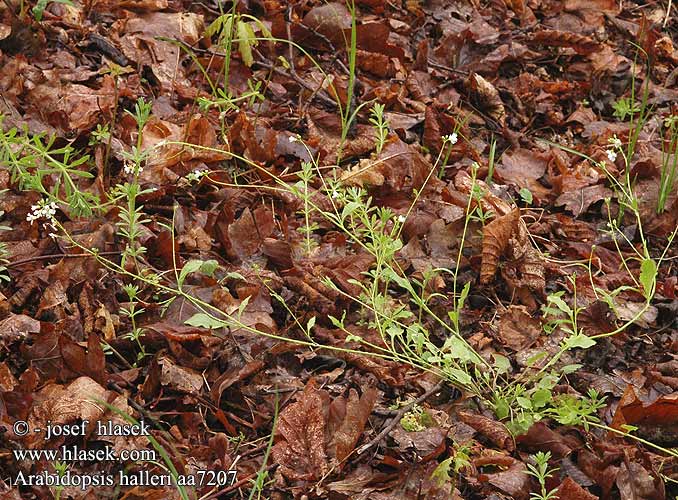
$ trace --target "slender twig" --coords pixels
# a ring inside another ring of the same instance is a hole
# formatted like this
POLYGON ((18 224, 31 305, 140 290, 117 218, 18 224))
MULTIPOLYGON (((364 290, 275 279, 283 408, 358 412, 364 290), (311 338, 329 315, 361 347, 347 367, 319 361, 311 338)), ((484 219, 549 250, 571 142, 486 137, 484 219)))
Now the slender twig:
POLYGON ((444 385, 444 381, 441 380, 440 382, 420 396, 420 397, 410 403, 397 411, 395 415, 386 427, 373 439, 356 450, 357 454, 359 455, 376 445, 391 432, 392 429, 398 424, 405 414, 411 410, 416 405, 421 403, 433 394, 441 390, 444 385))

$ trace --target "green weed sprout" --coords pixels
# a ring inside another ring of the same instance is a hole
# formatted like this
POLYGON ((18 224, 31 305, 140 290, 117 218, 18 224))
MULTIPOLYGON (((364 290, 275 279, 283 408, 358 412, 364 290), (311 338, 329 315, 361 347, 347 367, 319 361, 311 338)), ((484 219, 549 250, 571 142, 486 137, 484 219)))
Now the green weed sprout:
POLYGON ((535 464, 527 462, 527 469, 526 473, 536 478, 540 486, 540 492, 536 493, 532 492, 529 497, 533 500, 551 500, 556 498, 557 493, 556 489, 549 491, 546 490, 546 480, 554 474, 559 469, 555 468, 550 468, 548 463, 551 457, 551 452, 541 452, 541 451, 531 456, 535 463, 535 464))
POLYGON ((371 113, 371 117, 369 120, 373 126, 375 131, 375 140, 376 152, 378 155, 382 151, 388 136, 389 130, 389 125, 384 116, 384 105, 376 102, 372 105, 371 113))

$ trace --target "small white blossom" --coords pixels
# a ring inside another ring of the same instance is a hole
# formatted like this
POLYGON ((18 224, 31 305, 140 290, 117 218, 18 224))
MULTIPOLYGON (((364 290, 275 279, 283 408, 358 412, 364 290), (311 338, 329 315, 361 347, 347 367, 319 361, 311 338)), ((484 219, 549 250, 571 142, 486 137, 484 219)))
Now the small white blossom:
POLYGON ((143 170, 144 169, 140 166, 137 167, 134 163, 130 162, 125 162, 123 169, 126 174, 131 175, 140 174, 143 170))
POLYGON ((615 161, 617 157, 617 152, 611 149, 606 151, 607 155, 607 156, 610 162, 615 162, 615 161))
POLYGON ((290 135, 289 137, 289 141, 290 143, 294 143, 299 141, 299 137, 295 135, 290 135))
POLYGON ((398 222, 402 224, 403 223, 407 220, 406 219, 405 215, 399 215, 397 218, 398 222))
MULTIPOLYGON (((622 146, 622 142, 621 141, 615 134, 612 138, 608 139, 608 143, 615 149, 617 149, 621 150, 622 146)), ((608 155, 609 157, 609 152, 608 155)))
POLYGON ((55 202, 48 203, 44 200, 42 200, 37 204, 32 206, 31 211, 27 215, 26 220, 32 224, 36 220, 44 218, 51 222, 53 221, 58 207, 55 202))
POLYGON ((190 182, 192 183, 194 182, 198 182, 201 178, 206 176, 210 173, 208 169, 196 169, 186 175, 186 179, 190 182))
POLYGON ((452 145, 456 144, 458 141, 458 135, 456 132, 451 134, 443 136, 443 140, 444 142, 448 142, 452 145))
POLYGON ((333 199, 337 199, 339 196, 340 195, 338 191, 337 190, 333 190, 331 194, 331 196, 333 199))

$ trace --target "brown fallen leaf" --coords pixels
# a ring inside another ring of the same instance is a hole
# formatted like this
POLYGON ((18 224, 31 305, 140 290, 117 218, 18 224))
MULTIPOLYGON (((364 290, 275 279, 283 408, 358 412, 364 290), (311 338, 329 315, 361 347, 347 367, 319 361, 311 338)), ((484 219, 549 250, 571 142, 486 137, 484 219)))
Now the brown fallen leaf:
POLYGON ((493 473, 484 473, 479 475, 478 479, 491 485, 509 495, 511 499, 520 500, 526 500, 529 496, 531 480, 527 473, 527 469, 524 463, 509 456, 496 453, 473 460, 474 466, 478 467, 490 465, 498 465, 501 471, 493 473))
POLYGON ((506 427, 502 423, 487 417, 466 411, 460 411, 456 414, 460 420, 466 424, 472 427, 478 432, 500 448, 511 452, 515 450, 515 444, 513 438, 506 427))
POLYGON ((571 47, 579 54, 589 54, 597 50, 600 45, 590 37, 575 33, 555 30, 543 29, 538 31, 530 37, 530 41, 549 46, 564 47, 571 47))
POLYGON ((57 128, 62 134, 83 133, 93 128, 100 118, 102 113, 108 113, 114 105, 114 86, 113 79, 109 76, 104 79, 100 89, 94 89, 78 84, 63 84, 52 81, 38 85, 29 93, 28 100, 39 112, 39 116, 45 116, 50 124, 57 128))
POLYGON ((570 477, 566 477, 564 481, 560 485, 557 490, 557 498, 560 500, 599 500, 597 496, 592 494, 583 488, 572 479, 570 477))
MULTIPOLYGON (((178 40, 190 46, 194 46, 204 34, 205 29, 203 16, 192 12, 151 12, 119 21, 120 25, 117 33, 119 45, 125 57, 141 66, 147 66, 160 83, 164 90, 170 93, 179 87, 189 89, 193 88, 191 83, 186 76, 186 70, 183 65, 179 63, 181 56, 181 49, 177 44, 170 41, 161 40, 161 38, 178 40)), ((145 1, 150 4, 150 0, 145 1)))
POLYGON ((319 479, 327 473, 329 466, 325 445, 325 425, 324 408, 329 402, 329 394, 316 388, 314 380, 310 379, 303 393, 298 397, 296 402, 289 405, 280 413, 276 436, 277 441, 271 451, 274 461, 280 465, 280 470, 285 477, 291 480, 302 480, 311 481, 319 479))
MULTIPOLYGON (((333 452, 334 457, 340 463, 339 468, 343 467, 344 461, 354 449, 365 427, 368 418, 371 413, 377 398, 377 391, 372 388, 367 388, 360 397, 355 389, 350 389, 348 398, 344 403, 338 406, 343 408, 341 419, 334 419, 341 421, 337 429, 329 429, 331 437, 328 448, 329 451, 333 452)), ((337 406, 333 404, 331 408, 337 406)))
POLYGON ((501 257, 507 249, 510 238, 518 231, 518 227, 520 220, 520 211, 516 209, 506 215, 497 218, 485 226, 483 230, 482 261, 481 260, 480 284, 487 284, 491 282, 497 269, 499 261, 501 257))
MULTIPOLYGON (((79 377, 66 386, 52 383, 47 385, 35 394, 35 401, 28 419, 29 429, 45 429, 48 421, 51 421, 52 425, 62 425, 73 423, 77 420, 88 420, 92 426, 105 414, 105 408, 97 401, 107 401, 107 391, 99 384, 89 377, 79 377)), ((26 438, 25 442, 28 448, 44 447, 46 434, 42 433, 30 433, 26 438)))
POLYGON ((0 362, 0 392, 9 392, 14 390, 18 383, 6 362, 0 362))
POLYGON ((542 335, 542 326, 540 320, 532 316, 524 306, 510 305, 506 312, 502 313, 497 325, 497 332, 500 339, 506 346, 516 351, 528 348, 542 335))
POLYGON ((502 157, 501 162, 497 164, 496 171, 499 177, 505 182, 514 185, 519 188, 527 188, 538 199, 544 199, 549 195, 550 190, 544 187, 538 180, 545 175, 547 167, 548 159, 547 155, 539 152, 521 148, 505 154, 502 157))
POLYGON ((447 433, 445 430, 439 427, 432 427, 419 431, 406 431, 399 423, 388 435, 395 440, 399 448, 402 452, 415 451, 418 456, 430 458, 431 454, 440 454, 442 450, 447 433))
POLYGON ((601 184, 584 187, 578 190, 570 190, 563 193, 557 198, 555 202, 556 206, 564 205, 566 209, 570 211, 576 217, 583 213, 585 213, 592 204, 604 199, 612 197, 614 193, 608 188, 601 184))
POLYGON ((616 483, 620 496, 620 500, 649 500, 662 499, 666 498, 666 494, 663 482, 659 477, 651 475, 647 469, 635 461, 627 460, 620 465, 619 472, 616 479, 616 483))
POLYGON ((24 339, 28 334, 40 332, 41 326, 40 322, 26 315, 11 314, 0 322, 0 346, 4 351, 11 344, 19 340, 24 339))
POLYGON ((502 125, 505 123, 506 111, 498 91, 492 84, 479 74, 473 73, 468 77, 467 84, 469 88, 477 97, 480 107, 486 111, 488 115, 496 120, 502 125))
POLYGON ((162 357, 158 362, 161 367, 161 374, 160 381, 163 386, 167 386, 175 390, 191 394, 199 394, 203 386, 204 381, 201 374, 191 369, 176 365, 169 357, 162 357))

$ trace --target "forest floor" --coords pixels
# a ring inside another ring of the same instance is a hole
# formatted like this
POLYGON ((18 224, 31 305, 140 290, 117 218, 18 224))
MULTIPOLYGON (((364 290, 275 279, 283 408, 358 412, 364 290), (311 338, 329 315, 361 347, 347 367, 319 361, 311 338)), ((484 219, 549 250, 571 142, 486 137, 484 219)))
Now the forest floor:
POLYGON ((347 2, 257 0, 188 2, 179 0, 5 1, 0 8, 0 499, 321 498, 325 499, 666 499, 678 493, 678 273, 676 266, 678 147, 678 51, 673 47, 678 28, 675 2, 615 0, 358 0, 347 2))

